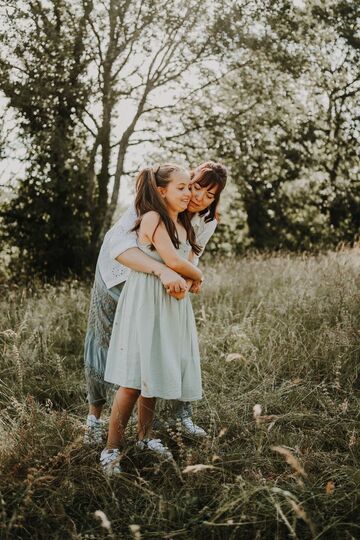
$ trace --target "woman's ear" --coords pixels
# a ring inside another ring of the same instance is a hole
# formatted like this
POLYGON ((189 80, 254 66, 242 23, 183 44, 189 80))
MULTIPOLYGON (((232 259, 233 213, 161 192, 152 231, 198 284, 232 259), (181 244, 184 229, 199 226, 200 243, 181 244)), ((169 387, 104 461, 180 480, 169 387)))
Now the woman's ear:
POLYGON ((157 187, 158 192, 159 192, 161 197, 164 198, 165 198, 166 192, 166 188, 162 187, 157 187))

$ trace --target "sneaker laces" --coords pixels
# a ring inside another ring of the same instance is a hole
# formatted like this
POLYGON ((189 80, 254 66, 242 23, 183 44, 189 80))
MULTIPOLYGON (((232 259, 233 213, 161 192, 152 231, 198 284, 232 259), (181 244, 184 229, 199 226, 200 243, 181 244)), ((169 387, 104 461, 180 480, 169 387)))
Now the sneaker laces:
POLYGON ((194 423, 191 417, 184 417, 181 422, 184 427, 188 430, 194 434, 202 435, 206 435, 206 433, 204 429, 194 423))
POLYGON ((168 459, 173 459, 173 457, 171 451, 162 443, 161 439, 142 439, 137 442, 137 446, 142 449, 146 448, 168 459))
POLYGON ((110 450, 109 449, 105 449, 101 452, 100 461, 101 465, 104 466, 108 465, 112 463, 117 460, 120 457, 120 453, 119 449, 115 448, 110 450))
POLYGON ((144 441, 147 447, 155 451, 158 451, 167 450, 169 449, 165 446, 163 444, 161 440, 162 439, 146 439, 148 440, 144 441))
POLYGON ((87 444, 101 443, 102 441, 103 430, 104 422, 93 415, 88 415, 86 422, 86 428, 84 436, 84 442, 87 444))

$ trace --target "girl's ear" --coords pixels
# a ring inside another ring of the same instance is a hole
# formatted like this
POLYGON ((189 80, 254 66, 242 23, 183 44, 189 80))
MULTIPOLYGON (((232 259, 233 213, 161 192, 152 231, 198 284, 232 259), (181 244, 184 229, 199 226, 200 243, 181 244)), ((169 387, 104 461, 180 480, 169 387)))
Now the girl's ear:
POLYGON ((161 197, 164 198, 165 198, 166 192, 166 188, 162 187, 157 187, 158 192, 159 192, 161 197))

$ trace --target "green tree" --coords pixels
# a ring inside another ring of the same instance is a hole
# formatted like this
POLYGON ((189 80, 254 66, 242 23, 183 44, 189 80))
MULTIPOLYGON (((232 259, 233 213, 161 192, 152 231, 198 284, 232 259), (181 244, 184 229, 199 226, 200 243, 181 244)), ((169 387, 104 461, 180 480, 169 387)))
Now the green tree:
POLYGON ((86 20, 91 4, 84 5, 84 10, 80 12, 63 0, 54 0, 45 6, 38 1, 22 5, 10 3, 8 16, 13 16, 14 25, 10 25, 8 33, 1 35, 4 49, 8 54, 1 57, 1 88, 9 100, 10 106, 16 111, 26 147, 29 165, 25 175, 19 182, 17 193, 2 209, 5 241, 19 248, 19 258, 16 263, 20 269, 45 275, 61 277, 68 272, 83 273, 89 258, 89 241, 90 227, 86 175, 86 152, 84 132, 79 127, 77 118, 82 116, 88 97, 89 87, 84 80, 89 61, 85 52, 86 20))
MULTIPOLYGON (((239 26, 237 49, 228 57, 227 74, 215 86, 205 88, 199 99, 192 103, 191 109, 178 108, 182 128, 163 141, 174 152, 182 150, 193 164, 206 157, 223 160, 231 168, 231 175, 241 198, 237 232, 232 223, 228 228, 235 244, 244 241, 244 210, 246 215, 246 225, 251 244, 258 248, 312 248, 323 245, 333 245, 342 240, 353 241, 358 234, 359 198, 359 157, 356 149, 359 143, 359 6, 353 2, 307 2, 302 5, 288 1, 268 2, 263 10, 252 10, 251 19, 242 13, 240 19, 231 21, 235 33, 239 26)), ((234 221, 232 209, 239 208, 238 195, 229 210, 234 221)))
POLYGON ((4 212, 7 240, 21 248, 23 265, 51 275, 65 275, 70 271, 81 273, 94 263, 104 232, 109 228, 118 200, 121 179, 124 175, 129 148, 155 138, 164 112, 173 109, 176 101, 181 101, 185 88, 206 84, 209 74, 206 64, 226 51, 227 34, 220 21, 229 18, 237 3, 220 0, 211 3, 198 0, 184 1, 105 0, 99 3, 83 0, 70 3, 64 0, 36 1, 22 5, 12 1, 8 21, 13 33, 3 37, 2 74, 1 88, 18 114, 27 146, 31 167, 20 185, 18 194, 4 212), (150 115, 157 120, 155 129, 149 128, 147 119, 150 115), (190 85, 185 78, 190 74, 195 82, 190 85), (166 105, 159 104, 159 95, 166 99, 166 105), (123 118, 125 105, 131 113, 123 118))

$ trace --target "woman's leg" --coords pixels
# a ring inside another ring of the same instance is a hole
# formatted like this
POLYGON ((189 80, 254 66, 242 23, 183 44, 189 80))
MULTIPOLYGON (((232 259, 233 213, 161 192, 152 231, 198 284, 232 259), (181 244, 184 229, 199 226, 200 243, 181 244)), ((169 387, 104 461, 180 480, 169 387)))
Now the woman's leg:
POLYGON ((108 290, 101 276, 98 266, 97 265, 91 296, 88 321, 87 331, 85 339, 84 356, 86 378, 88 390, 89 412, 89 416, 95 416, 98 420, 101 415, 103 407, 106 401, 108 385, 103 381, 106 364, 106 358, 112 330, 113 323, 117 305, 124 283, 122 283, 109 289, 108 290))
POLYGON ((113 402, 109 424, 109 428, 107 444, 107 448, 118 448, 122 443, 124 439, 124 435, 127 424, 135 404, 141 391, 133 388, 120 387, 117 391, 113 402))
POLYGON ((103 406, 104 405, 101 405, 89 404, 89 413, 87 414, 95 416, 98 420, 100 417, 102 412, 103 406))
POLYGON ((169 420, 170 424, 176 422, 180 420, 183 433, 188 436, 192 437, 201 438, 207 435, 206 431, 201 427, 197 425, 193 422, 192 416, 193 412, 191 403, 174 400, 172 403, 171 411, 169 420))
POLYGON ((138 403, 138 436, 139 440, 146 438, 151 438, 151 434, 153 421, 156 402, 156 398, 147 398, 140 396, 138 403))

